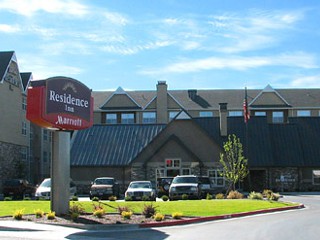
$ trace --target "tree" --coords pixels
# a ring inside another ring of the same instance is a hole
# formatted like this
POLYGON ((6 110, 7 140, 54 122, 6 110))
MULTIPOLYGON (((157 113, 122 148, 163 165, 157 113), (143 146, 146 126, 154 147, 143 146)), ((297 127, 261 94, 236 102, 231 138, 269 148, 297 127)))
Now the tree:
POLYGON ((227 191, 231 190, 235 190, 235 184, 244 180, 244 179, 248 174, 249 172, 247 168, 247 159, 243 156, 243 152, 242 145, 239 138, 237 138, 235 134, 231 134, 233 135, 228 135, 228 141, 224 143, 223 148, 224 148, 224 152, 220 154, 220 162, 223 166, 223 170, 221 174, 225 179, 229 181, 230 185, 227 191))

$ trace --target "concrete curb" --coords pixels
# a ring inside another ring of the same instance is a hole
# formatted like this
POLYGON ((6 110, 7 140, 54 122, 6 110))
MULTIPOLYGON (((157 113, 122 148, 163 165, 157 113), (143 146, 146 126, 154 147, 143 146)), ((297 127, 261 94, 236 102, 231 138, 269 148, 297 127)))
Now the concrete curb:
POLYGON ((175 221, 166 222, 146 223, 139 224, 140 229, 141 228, 160 227, 168 226, 183 225, 187 224, 203 222, 210 221, 226 219, 241 217, 260 214, 267 213, 282 211, 298 209, 304 208, 304 207, 305 206, 302 204, 295 206, 281 207, 283 208, 268 209, 260 210, 249 212, 245 212, 232 214, 215 216, 205 217, 201 217, 189 219, 183 219, 175 221))

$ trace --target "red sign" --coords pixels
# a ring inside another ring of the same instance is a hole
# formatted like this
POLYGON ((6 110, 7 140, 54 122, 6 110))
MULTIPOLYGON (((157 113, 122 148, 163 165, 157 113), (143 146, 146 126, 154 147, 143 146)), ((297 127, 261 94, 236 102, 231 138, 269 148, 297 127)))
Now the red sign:
POLYGON ((45 80, 31 81, 31 87, 28 88, 27 99, 27 119, 41 127, 65 130, 78 130, 87 128, 92 126, 93 122, 93 98, 91 95, 91 90, 80 82, 74 79, 63 77, 55 77, 45 80))

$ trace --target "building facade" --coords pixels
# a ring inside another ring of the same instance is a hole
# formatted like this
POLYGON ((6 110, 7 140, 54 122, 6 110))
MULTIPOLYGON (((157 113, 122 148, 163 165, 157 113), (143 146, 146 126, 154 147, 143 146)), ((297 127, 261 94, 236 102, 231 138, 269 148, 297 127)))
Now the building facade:
POLYGON ((218 189, 223 189, 226 185, 225 181, 220 175, 219 157, 228 134, 236 134, 243 143, 245 154, 249 162, 250 174, 245 182, 241 184, 241 188, 250 189, 260 191, 266 188, 271 188, 277 191, 295 191, 320 190, 319 180, 320 158, 320 153, 317 149, 320 143, 318 136, 320 123, 320 89, 274 89, 269 85, 261 90, 247 90, 248 106, 251 116, 247 123, 244 122, 243 111, 243 105, 245 94, 245 90, 168 90, 166 82, 158 82, 156 91, 125 91, 120 87, 114 92, 93 92, 95 103, 94 116, 95 126, 89 129, 74 135, 71 151, 71 174, 73 179, 84 185, 88 184, 93 178, 101 176, 115 176, 125 186, 132 180, 150 180, 155 182, 158 177, 191 174, 209 176, 218 189), (155 133, 151 138, 143 130, 147 125, 155 133), (143 138, 145 142, 137 146, 129 143, 139 143, 143 138), (160 132, 152 129, 162 126, 160 132), (84 177, 84 171, 91 174, 84 177))
POLYGON ((32 124, 26 119, 27 99, 27 89, 29 82, 33 80, 32 73, 28 72, 22 74, 19 70, 18 62, 14 51, 0 52, 0 116, 1 120, 0 129, 0 192, 1 192, 3 180, 17 178, 23 178, 28 180, 33 183, 38 183, 42 177, 47 177, 51 175, 48 171, 50 163, 50 155, 48 156, 48 166, 43 165, 45 160, 44 153, 46 151, 51 152, 51 143, 43 141, 44 130, 32 124))

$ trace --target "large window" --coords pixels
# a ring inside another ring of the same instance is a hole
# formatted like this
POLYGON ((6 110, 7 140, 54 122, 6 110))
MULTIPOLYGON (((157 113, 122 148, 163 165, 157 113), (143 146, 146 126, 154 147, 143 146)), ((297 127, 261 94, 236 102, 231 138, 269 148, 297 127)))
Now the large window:
POLYGON ((264 111, 257 111, 253 114, 256 116, 261 116, 259 117, 266 116, 266 112, 264 111))
POLYGON ((275 123, 283 123, 284 121, 284 113, 279 111, 275 112, 272 112, 272 122, 275 123))
POLYGON ((320 185, 320 170, 313 170, 312 175, 313 184, 316 185, 320 185))
POLYGON ((213 170, 208 170, 208 175, 212 184, 214 185, 212 186, 219 187, 224 187, 225 185, 225 181, 224 177, 221 176, 221 171, 223 170, 217 169, 211 169, 213 170))
POLYGON ((143 123, 156 123, 156 112, 143 112, 143 123))
POLYGON ((170 121, 174 118, 176 117, 179 112, 177 111, 170 111, 169 114, 169 121, 170 121))
POLYGON ((300 117, 310 117, 311 115, 311 111, 309 110, 298 110, 297 112, 297 116, 300 117))
POLYGON ((243 114, 243 112, 241 111, 229 111, 229 116, 232 117, 236 117, 244 115, 243 114))
POLYGON ((181 163, 181 159, 165 159, 165 163, 167 176, 174 177, 181 174, 180 171, 181 163))
POLYGON ((201 111, 200 113, 199 111, 199 116, 202 117, 213 117, 213 112, 207 111, 201 111))
POLYGON ((109 124, 116 124, 117 122, 117 114, 115 113, 107 113, 106 116, 106 123, 109 124))
POLYGON ((121 116, 121 123, 124 124, 133 124, 134 122, 134 114, 132 113, 122 113, 121 116))

